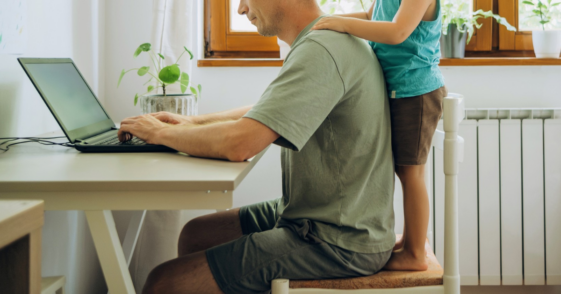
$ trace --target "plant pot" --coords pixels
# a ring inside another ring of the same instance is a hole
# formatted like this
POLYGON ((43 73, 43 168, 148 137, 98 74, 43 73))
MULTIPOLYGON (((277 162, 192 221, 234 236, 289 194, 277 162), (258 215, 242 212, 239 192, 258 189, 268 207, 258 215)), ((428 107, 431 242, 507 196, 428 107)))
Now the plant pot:
POLYGON ((285 60, 291 48, 290 47, 287 43, 277 38, 277 42, 280 48, 280 59, 285 60))
POLYGON ((160 94, 155 95, 147 95, 139 97, 142 114, 164 111, 182 115, 198 115, 198 99, 201 97, 191 94, 171 94, 164 96, 160 94))
POLYGON ((532 33, 532 38, 534 49, 535 54, 537 58, 559 58, 561 51, 561 30, 551 30, 547 31, 541 30, 534 30, 532 33))
POLYGON ((465 58, 465 49, 467 36, 467 32, 461 33, 463 32, 458 31, 456 24, 451 24, 448 26, 447 35, 441 34, 440 44, 441 56, 443 58, 465 58))

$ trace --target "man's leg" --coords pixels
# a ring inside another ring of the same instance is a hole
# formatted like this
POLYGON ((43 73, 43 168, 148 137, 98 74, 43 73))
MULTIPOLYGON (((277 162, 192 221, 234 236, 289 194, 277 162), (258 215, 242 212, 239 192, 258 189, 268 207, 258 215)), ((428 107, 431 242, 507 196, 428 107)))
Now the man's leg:
POLYGON ((230 210, 214 213, 195 218, 187 223, 184 227, 180 235, 178 245, 178 256, 183 256, 208 249, 213 247, 239 238, 243 235, 239 216, 240 208, 235 208, 230 210))
POLYGON ((196 253, 186 255, 162 264, 155 268, 149 275, 143 290, 142 294, 153 294, 160 293, 173 294, 178 293, 187 294, 191 293, 202 294, 219 294, 223 293, 218 286, 210 270, 206 256, 205 251, 200 251, 196 253))

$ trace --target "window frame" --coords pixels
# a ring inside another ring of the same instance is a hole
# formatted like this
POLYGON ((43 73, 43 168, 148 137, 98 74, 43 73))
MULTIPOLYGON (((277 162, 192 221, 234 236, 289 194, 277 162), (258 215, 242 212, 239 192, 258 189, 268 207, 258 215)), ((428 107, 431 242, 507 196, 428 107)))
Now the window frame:
MULTIPOLYGON (((474 51, 491 51, 493 44, 493 18, 488 18, 484 19, 480 19, 479 23, 483 25, 480 29, 476 29, 474 34, 469 44, 466 44, 465 52, 474 51)), ((473 0, 473 7, 474 11, 481 9, 485 11, 493 10, 493 0, 473 0)))
POLYGON ((205 58, 280 58, 279 48, 276 37, 265 37, 260 35, 256 32, 238 32, 230 30, 230 0, 205 0, 205 58))
POLYGON ((517 28, 517 32, 508 31, 503 25, 499 29, 499 50, 526 51, 533 51, 532 32, 530 31, 519 31, 519 0, 498 0, 499 14, 507 19, 507 21, 517 28))

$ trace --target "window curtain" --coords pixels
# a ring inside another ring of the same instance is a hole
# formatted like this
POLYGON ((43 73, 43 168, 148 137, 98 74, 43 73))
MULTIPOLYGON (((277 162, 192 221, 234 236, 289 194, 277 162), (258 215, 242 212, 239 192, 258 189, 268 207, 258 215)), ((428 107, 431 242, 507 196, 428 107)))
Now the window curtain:
MULTIPOLYGON (((137 293, 141 292, 150 271, 158 265, 177 256, 177 243, 178 237, 185 223, 190 219, 214 211, 152 211, 148 210, 141 231, 130 266, 131 275, 137 293)), ((184 51, 184 46, 193 51, 196 40, 196 21, 193 17, 194 0, 153 0, 153 24, 151 40, 152 47, 155 52, 163 55, 166 59, 161 61, 162 66, 170 65, 176 62, 179 57, 184 51)), ((189 54, 185 53, 179 63, 180 69, 191 76, 192 66, 197 60, 190 60, 189 54)), ((165 91, 169 93, 181 93, 178 83, 170 86, 165 91)))

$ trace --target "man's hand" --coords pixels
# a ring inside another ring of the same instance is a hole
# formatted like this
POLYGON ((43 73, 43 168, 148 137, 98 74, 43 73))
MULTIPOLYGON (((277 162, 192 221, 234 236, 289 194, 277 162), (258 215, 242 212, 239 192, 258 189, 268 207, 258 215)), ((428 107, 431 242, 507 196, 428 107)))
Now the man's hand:
POLYGON ((347 33, 346 22, 348 20, 346 17, 334 16, 326 16, 328 17, 324 17, 317 22, 312 28, 312 30, 331 30, 343 33, 347 33))
POLYGON ((167 128, 173 127, 173 126, 158 119, 153 115, 149 114, 145 115, 127 118, 122 121, 118 134, 119 140, 122 142, 132 139, 132 136, 135 136, 142 140, 143 140, 150 144, 160 144, 158 140, 158 133, 167 128))
POLYGON ((177 125, 184 124, 195 124, 195 121, 193 117, 176 114, 168 112, 158 112, 154 113, 150 113, 149 115, 152 116, 165 123, 177 125))

